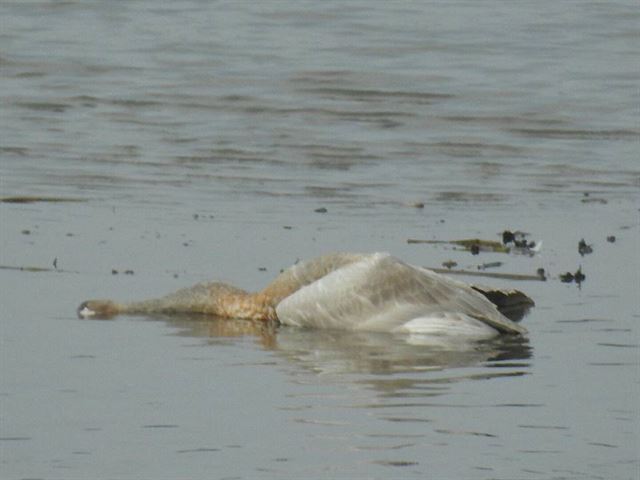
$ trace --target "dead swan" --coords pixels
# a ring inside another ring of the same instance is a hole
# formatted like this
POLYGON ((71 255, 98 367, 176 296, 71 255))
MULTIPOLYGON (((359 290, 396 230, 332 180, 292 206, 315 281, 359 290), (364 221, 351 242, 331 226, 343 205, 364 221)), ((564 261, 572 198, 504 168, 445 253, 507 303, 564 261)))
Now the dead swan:
POLYGON ((517 303, 530 307, 534 303, 524 294, 515 290, 495 290, 472 286, 425 269, 407 264, 386 253, 361 254, 355 253, 334 253, 294 265, 282 273, 261 292, 252 293, 221 283, 201 283, 157 299, 128 303, 119 303, 109 300, 90 300, 79 305, 78 314, 82 317, 109 317, 123 313, 199 313, 231 318, 273 321, 292 326, 352 330, 418 333, 422 334, 467 336, 484 338, 503 333, 524 334, 527 330, 499 312, 499 307, 514 302, 504 301, 515 297, 517 303))

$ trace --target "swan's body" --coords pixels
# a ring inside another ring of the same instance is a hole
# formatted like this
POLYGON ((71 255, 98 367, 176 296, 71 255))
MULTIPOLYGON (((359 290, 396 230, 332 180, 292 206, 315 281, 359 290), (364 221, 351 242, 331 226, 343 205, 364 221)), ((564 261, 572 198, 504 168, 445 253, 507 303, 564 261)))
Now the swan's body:
MULTIPOLYGON (((276 320, 285 325, 305 327, 371 331, 410 332, 433 335, 469 336, 483 338, 502 333, 524 334, 527 330, 501 314, 493 303, 471 286, 425 269, 409 265, 387 254, 360 254, 338 253, 321 257, 292 266, 281 274, 261 292, 251 293, 220 283, 207 283, 181 290, 161 298, 128 304, 119 304, 109 301, 94 300, 83 303, 78 310, 81 316, 109 316, 121 313, 163 313, 196 312, 232 318, 263 320, 276 320)), ((512 291, 529 301, 524 294, 512 291)))

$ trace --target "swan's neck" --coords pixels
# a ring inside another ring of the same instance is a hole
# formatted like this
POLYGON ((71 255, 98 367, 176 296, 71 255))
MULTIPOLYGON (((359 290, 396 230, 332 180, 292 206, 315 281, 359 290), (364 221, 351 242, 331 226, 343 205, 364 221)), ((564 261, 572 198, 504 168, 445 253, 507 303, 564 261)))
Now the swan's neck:
POLYGON ((224 317, 257 320, 277 320, 272 298, 263 294, 257 293, 238 293, 218 298, 218 303, 215 314, 224 317))

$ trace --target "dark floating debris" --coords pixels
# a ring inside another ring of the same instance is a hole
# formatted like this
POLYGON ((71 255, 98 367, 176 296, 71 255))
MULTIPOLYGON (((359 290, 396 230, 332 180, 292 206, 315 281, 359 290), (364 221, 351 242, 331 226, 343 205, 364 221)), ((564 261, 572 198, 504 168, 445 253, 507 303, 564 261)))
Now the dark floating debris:
POLYGON ((536 272, 536 273, 540 279, 540 280, 545 281, 546 281, 546 273, 544 268, 538 268, 536 272))
POLYGON ((258 270, 262 272, 266 272, 267 270, 267 268, 265 267, 259 267, 258 270))
POLYGON ((193 215, 193 219, 195 220, 204 219, 213 219, 216 217, 212 214, 209 215, 203 214, 194 213, 193 215))
POLYGON ((477 266, 478 271, 479 270, 485 270, 489 268, 495 268, 499 267, 503 265, 503 262, 497 261, 495 262, 490 262, 481 264, 477 266))
POLYGON ((586 192, 581 200, 581 202, 586 204, 591 203, 596 203, 606 205, 608 202, 608 200, 604 198, 590 197, 588 192, 586 192))
POLYGON ((452 260, 447 260, 441 264, 442 266, 448 269, 450 269, 457 266, 458 264, 458 263, 452 260))
POLYGON ((319 213, 326 213, 329 211, 326 208, 322 207, 320 208, 318 208, 314 210, 314 212, 319 213))
POLYGON ((515 237, 514 233, 508 230, 505 230, 502 235, 502 241, 504 245, 507 245, 515 241, 515 237))
POLYGON ((26 196, 12 196, 10 197, 4 197, 0 198, 0 203, 24 204, 45 202, 52 203, 77 202, 83 202, 87 200, 76 198, 54 197, 26 196))
POLYGON ((0 270, 12 270, 16 271, 37 273, 42 272, 67 273, 81 273, 77 271, 65 270, 57 268, 57 265, 54 265, 54 268, 39 267, 33 266, 18 266, 0 265, 0 270))
POLYGON ((567 272, 559 276, 561 282, 566 283, 570 283, 574 282, 579 285, 586 279, 586 275, 581 271, 581 265, 575 273, 567 272))
MULTIPOLYGON (((134 275, 134 271, 130 269, 128 269, 123 271, 123 274, 128 275, 134 275)), ((112 275, 118 275, 119 273, 120 272, 116 269, 112 269, 111 272, 112 275)))
POLYGON ((570 272, 566 272, 566 273, 560 275, 559 277, 562 283, 572 283, 574 279, 574 275, 570 272))
POLYGON ((593 250, 592 246, 587 244, 584 239, 581 239, 578 245, 578 252, 579 252, 581 256, 583 256, 587 254, 592 254, 593 250))
POLYGON ((542 242, 527 241, 524 237, 527 233, 506 231, 503 234, 503 242, 478 239, 446 240, 433 240, 411 239, 406 240, 408 244, 450 244, 462 247, 475 255, 481 252, 508 253, 519 253, 533 255, 541 250, 542 242))
POLYGON ((509 230, 505 230, 502 235, 502 241, 505 246, 513 245, 514 250, 518 252, 532 255, 540 250, 542 242, 529 241, 526 237, 530 234, 524 232, 518 231, 513 232, 509 230))
POLYGON ((610 243, 615 243, 616 241, 616 237, 613 235, 609 235, 611 236, 607 236, 606 240, 610 243))

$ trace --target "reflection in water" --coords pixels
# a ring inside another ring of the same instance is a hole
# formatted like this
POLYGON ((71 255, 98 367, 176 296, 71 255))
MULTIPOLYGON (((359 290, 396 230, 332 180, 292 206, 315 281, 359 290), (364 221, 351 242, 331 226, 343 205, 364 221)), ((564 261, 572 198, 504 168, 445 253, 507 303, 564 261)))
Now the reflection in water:
MULTIPOLYGON (((449 368, 466 367, 487 363, 492 367, 517 366, 520 370, 529 366, 526 362, 513 362, 530 358, 531 350, 527 339, 519 336, 506 335, 483 341, 471 341, 445 337, 440 338, 413 334, 395 334, 375 332, 351 332, 347 331, 304 329, 292 327, 280 327, 262 322, 205 317, 198 315, 158 316, 180 331, 180 335, 208 338, 213 344, 225 338, 255 337, 263 348, 273 351, 290 362, 308 371, 323 374, 362 374, 385 375, 426 371, 437 371, 449 368)), ((523 374, 519 372, 482 373, 483 377, 523 374)))

